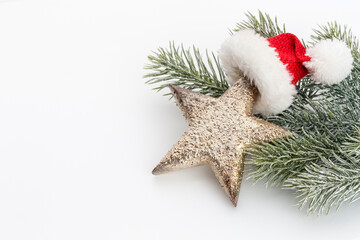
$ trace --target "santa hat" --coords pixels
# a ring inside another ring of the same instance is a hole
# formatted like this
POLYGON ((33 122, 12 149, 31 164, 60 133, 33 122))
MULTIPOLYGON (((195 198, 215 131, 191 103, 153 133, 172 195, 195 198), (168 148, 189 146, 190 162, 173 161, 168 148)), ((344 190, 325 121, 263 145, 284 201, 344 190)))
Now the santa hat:
POLYGON ((348 76, 351 72, 353 60, 350 50, 345 43, 338 40, 324 40, 319 42, 312 48, 306 49, 295 35, 288 33, 284 33, 274 37, 266 39, 252 30, 242 30, 233 35, 224 42, 220 49, 219 56, 229 83, 232 84, 244 75, 248 77, 258 89, 260 93, 254 104, 254 112, 265 115, 276 114, 281 112, 290 106, 293 100, 293 96, 297 93, 295 85, 298 81, 309 73, 315 81, 325 84, 333 84, 338 83, 348 76))

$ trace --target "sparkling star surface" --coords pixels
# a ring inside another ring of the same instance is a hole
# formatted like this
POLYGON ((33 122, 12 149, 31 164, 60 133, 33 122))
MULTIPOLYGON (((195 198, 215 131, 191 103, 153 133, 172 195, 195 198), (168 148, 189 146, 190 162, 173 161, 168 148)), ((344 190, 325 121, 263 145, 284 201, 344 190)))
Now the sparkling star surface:
POLYGON ((156 175, 175 170, 187 168, 203 164, 209 164, 218 180, 233 204, 236 207, 244 168, 245 147, 246 148, 253 144, 257 144, 286 136, 292 133, 278 126, 267 122, 252 115, 253 103, 258 92, 256 88, 250 85, 249 81, 245 78, 241 78, 221 96, 219 98, 215 98, 204 95, 172 85, 169 86, 177 103, 188 123, 189 128, 155 168, 152 173, 156 175))

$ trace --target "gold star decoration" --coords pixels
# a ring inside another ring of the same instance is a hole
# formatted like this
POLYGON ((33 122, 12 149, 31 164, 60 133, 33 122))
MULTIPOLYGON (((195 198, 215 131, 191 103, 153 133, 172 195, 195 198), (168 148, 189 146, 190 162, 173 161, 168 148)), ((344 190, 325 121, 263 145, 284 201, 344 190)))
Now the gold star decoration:
POLYGON ((257 89, 251 85, 249 80, 245 77, 240 79, 221 96, 217 98, 204 95, 172 85, 169 86, 178 106, 181 110, 188 123, 189 128, 155 168, 152 173, 156 175, 175 170, 187 168, 203 164, 209 164, 232 203, 236 206, 240 189, 244 166, 245 149, 251 145, 283 137, 292 133, 282 128, 251 115, 255 98, 258 93, 257 89))

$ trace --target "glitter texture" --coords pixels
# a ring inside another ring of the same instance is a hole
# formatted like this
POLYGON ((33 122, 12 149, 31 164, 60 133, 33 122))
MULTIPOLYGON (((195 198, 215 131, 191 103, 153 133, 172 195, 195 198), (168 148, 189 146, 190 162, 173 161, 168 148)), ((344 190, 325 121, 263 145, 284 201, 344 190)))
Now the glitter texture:
POLYGON ((187 120, 189 128, 155 168, 154 167, 153 174, 159 174, 175 170, 187 168, 203 164, 209 164, 232 203, 236 206, 240 189, 244 166, 244 149, 252 144, 259 143, 282 137, 292 133, 280 127, 253 116, 252 111, 255 98, 258 93, 257 89, 245 78, 241 78, 219 98, 214 98, 172 85, 169 86, 176 101, 178 106, 187 120))

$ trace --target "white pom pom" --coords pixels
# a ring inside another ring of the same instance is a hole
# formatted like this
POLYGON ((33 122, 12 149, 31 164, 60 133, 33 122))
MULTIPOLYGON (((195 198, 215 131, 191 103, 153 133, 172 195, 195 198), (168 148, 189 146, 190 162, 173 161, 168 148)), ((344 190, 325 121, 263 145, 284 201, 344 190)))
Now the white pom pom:
POLYGON ((329 85, 341 82, 345 78, 350 74, 352 68, 353 60, 350 49, 346 45, 344 42, 337 40, 331 40, 329 39, 318 42, 313 48, 307 50, 307 55, 311 57, 311 61, 303 63, 310 73, 315 81, 325 84, 329 84, 329 85))

